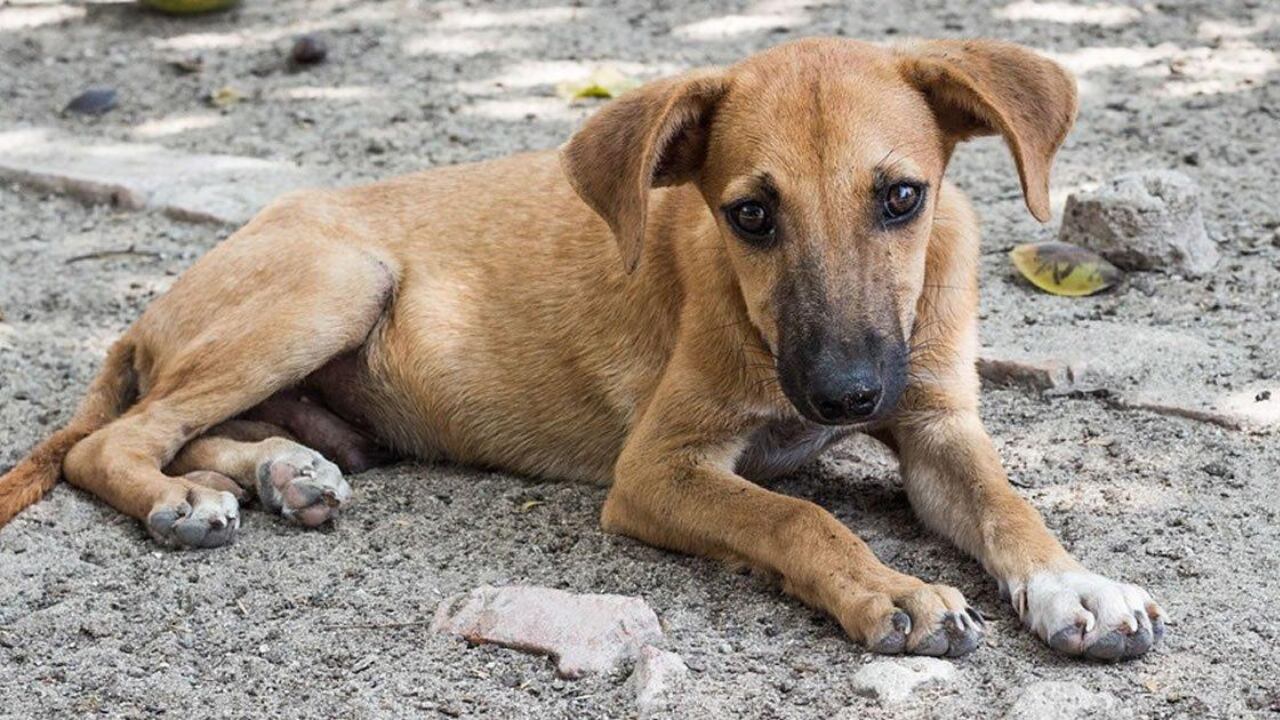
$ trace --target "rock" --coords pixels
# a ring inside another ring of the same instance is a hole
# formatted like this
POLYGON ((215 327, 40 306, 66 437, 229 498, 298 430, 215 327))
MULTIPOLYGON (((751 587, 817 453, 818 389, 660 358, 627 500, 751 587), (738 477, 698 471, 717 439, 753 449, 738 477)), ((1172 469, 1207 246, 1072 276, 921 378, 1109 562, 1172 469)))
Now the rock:
POLYGON ((312 65, 323 62, 327 57, 327 45, 320 36, 313 34, 306 34, 297 39, 291 49, 289 58, 292 65, 298 67, 312 65))
POLYGON ((909 657, 897 659, 873 661, 860 669, 852 678, 853 688, 858 694, 875 699, 882 705, 892 705, 900 703, 908 698, 919 688, 929 685, 947 683, 955 676, 955 669, 951 662, 929 657, 909 657))
POLYGON ((64 112, 85 115, 102 115, 116 107, 118 100, 118 94, 114 88, 106 87, 96 87, 86 90, 72 99, 64 109, 64 112))
POLYGON ((1153 270, 1182 273, 1191 276, 1202 275, 1212 270, 1219 260, 1217 248, 1206 233, 1196 186, 1189 177, 1174 171, 1146 171, 1119 175, 1095 191, 1071 194, 1067 200, 1058 240, 1090 248, 1121 268, 1132 270, 1153 270))
POLYGON ((1076 377, 1084 375, 1084 367, 1079 364, 1075 365, 1054 360, 1029 360, 984 355, 978 359, 977 366, 980 377, 986 382, 1000 386, 1019 386, 1034 390, 1053 390, 1074 387, 1076 383, 1076 377))
POLYGON ((15 182, 48 191, 64 193, 90 203, 107 203, 130 209, 154 208, 178 219, 242 225, 280 193, 319 183, 316 177, 291 164, 238 156, 187 154, 156 145, 112 142, 87 142, 46 129, 0 131, 0 180, 15 182))
POLYGON ((681 682, 687 677, 689 670, 680 656, 674 653, 662 650, 647 644, 641 650, 629 682, 635 694, 637 707, 640 717, 647 717, 668 707, 681 682))
POLYGON ((1093 692, 1076 683, 1051 681, 1042 681, 1030 685, 1023 689, 1005 716, 1005 720, 1072 720, 1088 718, 1112 718, 1118 716, 1119 704, 1116 698, 1109 694, 1093 692))
POLYGON ((556 661, 558 675, 567 678, 576 678, 588 673, 609 671, 624 663, 638 658, 644 646, 662 641, 663 634, 654 611, 640 598, 616 595, 576 594, 550 588, 526 586, 483 587, 446 599, 438 607, 431 627, 433 631, 457 635, 473 643, 492 643, 519 650, 551 656, 556 661))

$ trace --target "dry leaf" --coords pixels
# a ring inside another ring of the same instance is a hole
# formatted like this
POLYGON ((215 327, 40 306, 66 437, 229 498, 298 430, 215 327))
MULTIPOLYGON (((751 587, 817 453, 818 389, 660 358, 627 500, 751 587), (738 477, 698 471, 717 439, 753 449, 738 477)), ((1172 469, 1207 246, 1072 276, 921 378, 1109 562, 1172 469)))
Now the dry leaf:
POLYGON ((208 96, 208 100, 211 105, 218 108, 225 108, 245 100, 243 94, 233 87, 228 85, 219 88, 210 92, 208 96))
POLYGON ((1039 288, 1052 294, 1066 296, 1084 296, 1093 294, 1116 284, 1122 277, 1121 271, 1097 254, 1084 248, 1061 242, 1018 245, 1010 253, 1012 262, 1022 275, 1039 288))
POLYGON ((557 86, 557 94, 571 102, 592 98, 613 98, 639 85, 639 81, 627 77, 613 67, 605 67, 594 70, 585 80, 565 82, 557 86))
POLYGON ((190 15, 216 11, 229 8, 237 4, 240 0, 141 0, 142 4, 165 13, 177 15, 190 15))

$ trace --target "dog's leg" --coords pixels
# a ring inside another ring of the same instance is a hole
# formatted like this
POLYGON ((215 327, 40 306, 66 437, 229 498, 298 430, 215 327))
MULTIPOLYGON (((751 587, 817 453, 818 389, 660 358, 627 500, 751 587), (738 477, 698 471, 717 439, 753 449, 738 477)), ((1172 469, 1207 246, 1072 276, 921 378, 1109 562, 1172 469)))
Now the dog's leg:
POLYGON ((313 449, 334 462, 344 473, 356 474, 388 461, 392 455, 332 411, 295 389, 277 394, 243 414, 242 418, 264 422, 286 429, 301 444, 313 449))
POLYGON ((942 214, 930 250, 929 277, 918 309, 909 387, 885 439, 900 457, 903 480, 912 506, 924 523, 979 560, 1010 597, 1021 620, 1052 647, 1066 653, 1106 660, 1145 654, 1164 632, 1163 614, 1145 590, 1088 572, 1053 537, 1034 508, 1017 494, 1010 484, 976 410, 979 384, 975 367, 977 343, 976 226, 968 209, 961 204, 942 214))
POLYGON ((903 479, 914 510, 926 524, 978 559, 1000 584, 1024 623, 1054 648, 1065 653, 1109 660, 1146 653, 1163 633, 1163 613, 1145 590, 1091 573, 1067 553, 1047 529, 1038 513, 1010 487, 997 455, 974 410, 955 408, 906 412, 893 429, 899 446, 903 479))
MULTIPOLYGON (((171 477, 161 471, 187 442, 211 427, 250 408, 281 389, 293 386, 333 357, 361 346, 382 314, 392 292, 394 277, 385 265, 355 248, 295 237, 264 235, 230 239, 193 266, 127 333, 138 349, 142 399, 121 417, 76 444, 63 463, 68 481, 97 495, 121 511, 145 522, 153 537, 172 545, 206 547, 221 545, 233 539, 240 520, 235 495, 185 477, 171 477), (282 256, 294 262, 281 273, 282 256)), ((300 468, 285 484, 310 482, 300 468)))
POLYGON ((707 406, 701 398, 717 398, 715 387, 684 387, 678 378, 691 379, 691 372, 669 374, 622 452, 602 515, 605 530, 625 534, 651 544, 691 554, 741 561, 780 576, 784 589, 810 605, 831 614, 851 637, 877 652, 959 656, 970 652, 981 642, 981 620, 955 588, 927 583, 884 566, 857 536, 825 510, 812 503, 765 490, 732 473, 744 429, 724 422, 721 408, 707 406))

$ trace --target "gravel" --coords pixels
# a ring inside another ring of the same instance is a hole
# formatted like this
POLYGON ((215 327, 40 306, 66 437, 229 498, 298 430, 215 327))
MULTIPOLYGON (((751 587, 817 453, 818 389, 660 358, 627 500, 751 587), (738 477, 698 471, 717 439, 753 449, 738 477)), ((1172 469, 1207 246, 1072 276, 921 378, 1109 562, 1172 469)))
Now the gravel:
MULTIPOLYGON (((1108 404, 1105 399, 1010 388, 985 391, 982 413, 1015 482, 1074 553, 1093 569, 1147 587, 1173 618, 1165 644, 1142 661, 1101 666, 1060 659, 1022 629, 980 567, 915 523, 891 462, 871 444, 853 440, 773 488, 816 500, 858 531, 885 562, 906 573, 957 586, 990 620, 987 645, 956 665, 964 682, 936 689, 928 702, 886 709, 851 687, 864 655, 834 623, 782 594, 770 580, 600 532, 602 489, 447 466, 405 463, 355 477, 356 503, 336 527, 307 532, 250 508, 237 544, 209 552, 160 551, 137 524, 63 484, 0 533, 0 717, 322 717, 615 718, 634 713, 635 695, 624 671, 560 680, 547 659, 491 645, 470 646, 426 627, 441 599, 485 585, 524 584, 644 597, 663 623, 668 648, 691 667, 678 717, 986 718, 1010 711, 1024 687, 1043 681, 1071 683, 1119 698, 1139 717, 1242 717, 1280 706, 1280 494, 1275 492, 1280 438, 1108 404)), ((1054 170, 1057 199, 1134 169, 1177 169, 1199 186, 1205 227, 1223 257, 1211 273, 1194 280, 1147 272, 1141 285, 1083 299, 1047 297, 1017 278, 1005 255, 1014 244, 1055 239, 1057 225, 1039 226, 1026 214, 1008 153, 995 138, 960 147, 949 171, 984 217, 982 332, 991 346, 1033 346, 1042 332, 1087 337, 1139 324, 1197 338, 1218 357, 1167 366, 1173 380, 1232 392, 1280 376, 1280 214, 1275 199, 1280 28, 1264 2, 1119 3, 1103 18, 1066 3, 1011 3, 591 2, 570 4, 250 1, 229 12, 200 18, 164 18, 124 4, 49 5, 66 23, 31 25, 44 6, 0 5, 0 128, 47 127, 90 140, 152 142, 188 153, 240 155, 311 168, 342 183, 558 145, 592 106, 565 104, 554 87, 607 63, 639 78, 732 59, 801 35, 998 37, 1039 46, 1081 72, 1081 117, 1054 170), (119 104, 101 117, 61 116, 61 109, 85 87, 116 87, 119 104), (292 73, 286 59, 294 38, 310 31, 325 38, 327 61, 292 73), (215 109, 202 98, 229 85, 245 100, 215 109), (195 73, 170 64, 195 54, 203 59, 195 73)), ((111 340, 227 229, 0 186, 0 469, 67 418, 111 340)))

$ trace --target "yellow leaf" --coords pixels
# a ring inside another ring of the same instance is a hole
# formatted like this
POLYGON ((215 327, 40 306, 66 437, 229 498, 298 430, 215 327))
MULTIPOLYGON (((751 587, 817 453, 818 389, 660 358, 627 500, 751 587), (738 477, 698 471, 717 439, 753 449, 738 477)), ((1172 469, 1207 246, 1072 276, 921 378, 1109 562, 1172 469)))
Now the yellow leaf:
POLYGON ((228 107, 243 100, 244 96, 232 86, 224 86, 211 92, 208 97, 209 103, 215 107, 222 108, 228 107))
POLYGON ((534 500, 530 500, 523 503, 520 507, 520 512, 527 512, 536 507, 544 504, 544 501, 534 500))
POLYGON ((585 80, 573 82, 564 82, 557 86, 557 94, 571 102, 583 99, 594 98, 613 98, 639 85, 638 81, 627 77, 611 66, 595 69, 585 80))
POLYGON ((182 15, 197 14, 225 9, 237 4, 238 0, 142 0, 142 4, 166 13, 182 15))
POLYGON ((1052 294, 1066 296, 1084 296, 1093 294, 1116 284, 1122 277, 1121 271, 1092 251, 1071 244, 1055 242, 1036 243, 1016 246, 1010 253, 1013 264, 1029 281, 1039 288, 1052 294))

